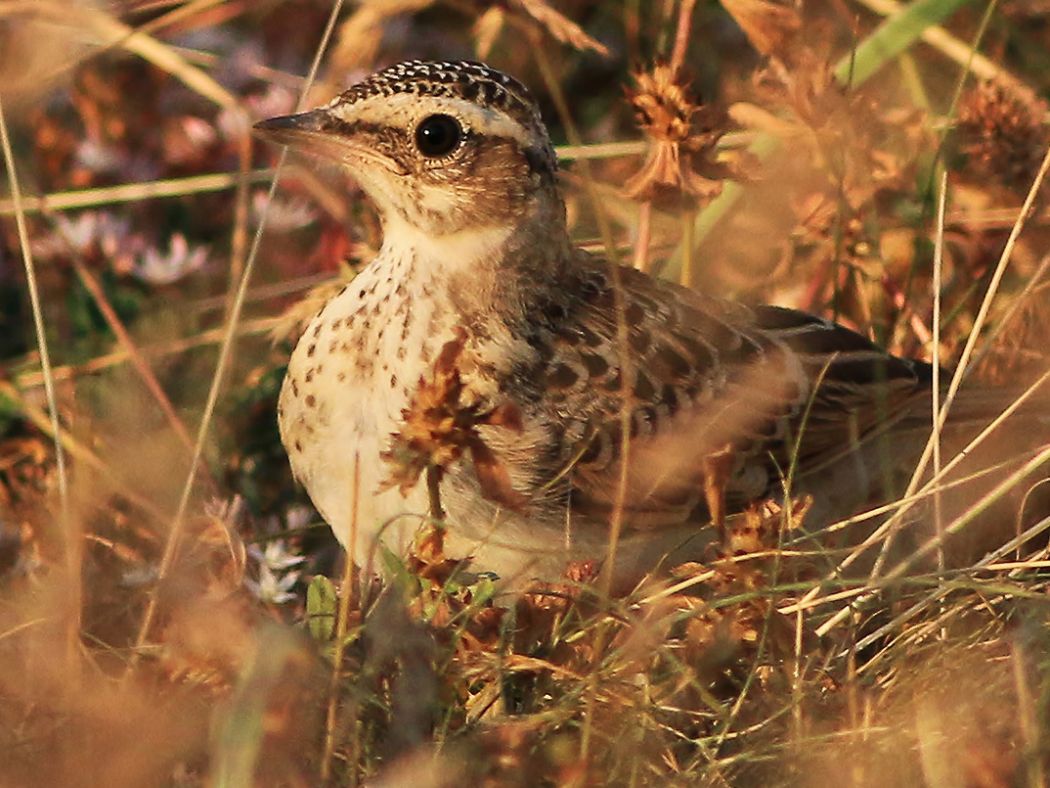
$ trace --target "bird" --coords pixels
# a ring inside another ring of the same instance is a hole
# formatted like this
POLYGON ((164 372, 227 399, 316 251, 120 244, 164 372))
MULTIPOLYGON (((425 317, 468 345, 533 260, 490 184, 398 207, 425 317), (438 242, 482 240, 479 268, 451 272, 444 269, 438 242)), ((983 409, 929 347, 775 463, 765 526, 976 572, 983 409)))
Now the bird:
POLYGON ((254 127, 263 138, 337 166, 354 179, 378 212, 383 240, 374 258, 312 317, 291 355, 278 402, 278 423, 294 475, 339 539, 359 562, 381 545, 395 553, 406 550, 429 512, 426 485, 405 489, 388 484, 387 456, 419 386, 453 342, 464 407, 476 413, 512 408, 516 425, 480 424, 476 433, 504 473, 517 505, 489 493, 467 453, 445 467, 438 486, 447 524, 446 550, 511 586, 561 577, 572 561, 606 562, 615 583, 626 586, 665 560, 712 549, 726 517, 777 495, 809 494, 826 519, 847 514, 885 486, 885 466, 905 451, 902 436, 920 446, 930 432, 931 364, 892 355, 857 332, 824 318, 782 306, 743 304, 680 286, 582 249, 570 237, 555 152, 536 101, 520 81, 480 62, 415 60, 392 65, 355 84, 325 106, 262 121, 254 127))

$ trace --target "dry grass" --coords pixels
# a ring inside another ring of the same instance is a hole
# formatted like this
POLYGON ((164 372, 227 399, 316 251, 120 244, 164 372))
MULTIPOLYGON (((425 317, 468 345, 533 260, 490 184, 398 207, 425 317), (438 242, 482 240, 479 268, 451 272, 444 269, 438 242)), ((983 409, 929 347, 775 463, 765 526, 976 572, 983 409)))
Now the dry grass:
POLYGON ((959 10, 950 0, 927 0, 911 15, 887 0, 789 7, 751 0, 724 3, 474 3, 428 0, 363 3, 126 0, 110 3, 0 0, 0 117, 6 177, 0 200, 0 782, 9 785, 670 785, 1045 786, 1050 688, 1050 428, 1028 415, 1046 402, 1050 338, 1048 161, 1045 10, 1019 3, 959 10), (354 557, 386 568, 383 583, 345 559, 290 477, 274 424, 275 399, 297 314, 368 258, 379 229, 352 187, 279 162, 250 143, 248 121, 323 100, 376 65, 412 56, 449 58, 479 52, 534 87, 565 159, 570 218, 578 240, 718 295, 792 305, 837 318, 902 354, 938 360, 957 372, 938 411, 965 407, 954 391, 988 387, 1001 407, 962 436, 935 429, 928 458, 897 497, 841 522, 814 528, 801 505, 752 511, 733 520, 731 551, 609 599, 593 562, 567 566, 564 582, 498 601, 491 581, 464 582, 437 526, 425 523, 410 556, 354 557), (634 84, 651 91, 634 99, 642 130, 623 91, 634 84))

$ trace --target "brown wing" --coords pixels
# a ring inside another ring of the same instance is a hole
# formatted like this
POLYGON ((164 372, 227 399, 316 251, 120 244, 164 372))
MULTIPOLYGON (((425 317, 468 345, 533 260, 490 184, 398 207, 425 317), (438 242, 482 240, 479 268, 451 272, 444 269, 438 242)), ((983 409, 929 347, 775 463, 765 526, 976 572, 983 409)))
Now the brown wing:
MULTIPOLYGON (((926 363, 890 355, 866 338, 838 324, 795 310, 771 306, 754 308, 755 328, 768 338, 785 345, 800 363, 804 377, 810 382, 811 401, 791 426, 792 435, 799 435, 797 461, 801 472, 812 473, 837 460, 874 436, 889 429, 918 424, 925 428, 930 424, 929 408, 933 369, 926 363)), ((776 455, 781 462, 789 462, 789 455, 776 455)))
POLYGON ((768 493, 789 463, 799 430, 804 434, 798 450, 800 469, 833 460, 855 436, 867 434, 881 422, 875 405, 881 396, 887 414, 922 386, 922 368, 893 357, 849 329, 792 310, 770 307, 751 309, 710 298, 627 268, 619 269, 627 353, 617 338, 617 305, 610 271, 600 259, 584 258, 567 293, 572 294, 542 310, 547 319, 538 321, 533 343, 542 359, 532 374, 546 422, 556 425, 553 454, 544 461, 550 489, 567 488, 573 513, 606 518, 613 508, 619 483, 626 405, 629 458, 625 491, 625 524, 638 529, 707 519, 702 491, 704 472, 712 455, 727 454, 732 458, 726 498, 732 510, 768 493))

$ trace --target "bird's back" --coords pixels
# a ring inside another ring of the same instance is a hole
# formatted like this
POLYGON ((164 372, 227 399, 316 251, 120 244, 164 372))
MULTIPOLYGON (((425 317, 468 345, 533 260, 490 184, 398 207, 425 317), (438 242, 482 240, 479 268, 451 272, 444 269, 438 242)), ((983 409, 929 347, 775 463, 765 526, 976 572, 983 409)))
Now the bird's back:
POLYGON ((794 310, 769 306, 749 307, 708 297, 626 267, 613 271, 604 260, 582 253, 537 302, 520 329, 534 353, 500 387, 542 426, 549 439, 541 452, 533 452, 535 488, 525 494, 560 501, 576 516, 607 522, 617 499, 626 426, 629 471, 623 501, 628 528, 649 529, 710 519, 703 483, 714 462, 725 471, 726 504, 733 511, 781 490, 789 472, 802 486, 823 474, 846 476, 837 483, 855 486, 850 499, 864 498, 884 480, 873 478, 872 459, 858 460, 878 436, 905 425, 928 430, 929 366, 894 357, 848 328, 794 310))

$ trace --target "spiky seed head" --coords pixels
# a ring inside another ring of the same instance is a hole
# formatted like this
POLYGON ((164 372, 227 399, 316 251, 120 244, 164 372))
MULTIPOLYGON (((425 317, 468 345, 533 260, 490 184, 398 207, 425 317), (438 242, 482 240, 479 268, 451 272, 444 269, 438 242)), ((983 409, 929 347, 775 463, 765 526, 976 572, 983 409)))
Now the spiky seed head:
POLYGON ((957 129, 960 150, 967 155, 971 170, 982 176, 990 176, 1013 188, 1027 189, 1045 153, 1050 134, 1044 122, 1048 105, 1027 89, 991 79, 979 84, 965 94, 960 102, 957 129))

